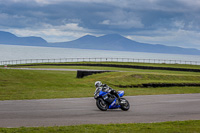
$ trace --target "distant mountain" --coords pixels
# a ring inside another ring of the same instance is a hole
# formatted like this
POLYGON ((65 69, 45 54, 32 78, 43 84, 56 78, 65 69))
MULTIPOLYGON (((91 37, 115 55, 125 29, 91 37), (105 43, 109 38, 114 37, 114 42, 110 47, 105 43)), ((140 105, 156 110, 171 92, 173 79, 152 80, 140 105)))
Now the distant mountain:
POLYGON ((36 37, 32 36, 28 37, 18 37, 13 34, 12 34, 8 32, 0 31, 0 44, 5 44, 18 45, 33 46, 44 46, 48 44, 46 40, 45 40, 40 37, 36 37))
POLYGON ((66 42, 49 43, 40 37, 33 37, 35 36, 27 37, 18 37, 13 34, 6 32, 0 31, 0 44, 22 45, 29 46, 38 46, 51 47, 72 48, 86 49, 103 50, 125 51, 138 52, 162 53, 177 54, 179 54, 200 55, 200 50, 196 49, 188 48, 184 48, 172 46, 168 46, 157 44, 150 44, 137 42, 124 37, 118 34, 110 34, 98 37, 89 35, 84 36, 78 39, 72 41, 66 42))
POLYGON ((49 45, 53 47, 75 48, 86 49, 106 50, 124 51, 139 52, 161 53, 180 54, 200 55, 200 50, 189 48, 184 48, 172 46, 167 46, 158 44, 154 45, 155 44, 140 43, 129 39, 122 36, 118 34, 110 34, 98 37, 97 37, 89 35, 84 36, 76 40, 71 41, 67 42, 55 43, 50 43, 49 45))

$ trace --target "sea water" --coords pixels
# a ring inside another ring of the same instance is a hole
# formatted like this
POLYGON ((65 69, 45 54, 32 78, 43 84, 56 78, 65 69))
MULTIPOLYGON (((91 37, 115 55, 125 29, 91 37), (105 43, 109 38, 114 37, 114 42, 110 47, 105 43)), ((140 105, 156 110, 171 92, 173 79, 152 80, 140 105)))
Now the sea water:
POLYGON ((151 59, 170 60, 174 60, 193 61, 200 61, 200 56, 198 55, 190 55, 170 54, 153 53, 135 52, 116 51, 102 50, 97 50, 83 49, 65 48, 45 47, 25 46, 10 45, 6 45, 0 44, 0 61, 14 60, 29 59, 50 59, 69 58, 125 58, 144 59, 151 59))

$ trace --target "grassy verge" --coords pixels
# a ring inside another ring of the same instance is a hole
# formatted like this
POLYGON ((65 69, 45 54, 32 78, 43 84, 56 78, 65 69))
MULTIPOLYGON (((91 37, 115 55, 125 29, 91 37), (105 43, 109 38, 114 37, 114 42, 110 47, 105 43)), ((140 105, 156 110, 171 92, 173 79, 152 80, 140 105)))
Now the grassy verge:
POLYGON ((82 69, 97 70, 105 70, 120 71, 124 71, 141 72, 139 73, 144 72, 155 73, 155 72, 168 74, 169 73, 180 74, 178 73, 183 74, 190 74, 192 73, 194 75, 200 75, 200 72, 193 72, 181 71, 177 71, 161 70, 155 70, 141 69, 127 68, 111 67, 106 67, 90 66, 59 66, 43 65, 39 66, 41 65, 37 66, 17 66, 17 68, 46 68, 61 69, 82 69))
POLYGON ((200 132, 200 126, 199 128, 200 122, 200 120, 194 120, 192 121, 179 121, 171 122, 151 123, 147 123, 119 124, 95 125, 97 124, 89 125, 67 126, 63 126, 59 127, 55 126, 56 127, 32 127, 10 128, 0 128, 0 133, 36 133, 40 132, 45 133, 64 133, 68 132, 79 133, 150 133, 196 133, 200 132))
MULTIPOLYGON (((200 69, 200 65, 196 65, 182 64, 167 64, 161 63, 163 64, 149 63, 144 63, 128 62, 70 62, 66 63, 35 63, 34 65, 40 65, 40 66, 44 64, 45 66, 52 67, 47 65, 50 64, 56 64, 54 65, 59 64, 109 64, 122 65, 126 65, 141 66, 146 66, 159 67, 163 67, 178 68, 183 68, 196 69, 200 69)), ((32 65, 34 64, 24 64, 25 65, 32 65)), ((16 65, 19 66, 23 66, 23 64, 22 65, 16 65)))
POLYGON ((87 76, 82 79, 76 79, 76 72, 64 71, 50 71, 22 70, 0 69, 0 100, 6 100, 29 99, 38 99, 61 98, 86 97, 92 97, 95 89, 94 84, 95 81, 99 80, 117 90, 125 90, 126 95, 142 95, 165 94, 172 94, 195 93, 200 93, 200 87, 177 87, 143 88, 120 88, 115 86, 120 85, 135 85, 145 83, 200 83, 200 74, 194 75, 193 73, 187 72, 187 75, 185 72, 171 73, 167 73, 167 71, 164 73, 158 71, 148 72, 142 70, 135 72, 116 72, 104 73, 87 76))

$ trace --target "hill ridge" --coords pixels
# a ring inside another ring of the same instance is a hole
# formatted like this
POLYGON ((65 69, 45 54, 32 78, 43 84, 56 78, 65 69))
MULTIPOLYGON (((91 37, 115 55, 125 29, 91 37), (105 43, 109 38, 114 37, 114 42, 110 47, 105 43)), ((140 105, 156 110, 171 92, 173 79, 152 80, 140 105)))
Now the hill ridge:
POLYGON ((13 34, 8 32, 0 31, 0 44, 14 45, 33 46, 51 47, 70 48, 87 49, 102 50, 121 51, 138 52, 157 53, 178 54, 199 55, 200 55, 200 50, 193 48, 185 48, 174 46, 168 46, 160 44, 151 44, 138 42, 127 38, 119 34, 109 34, 97 37, 89 34, 81 37, 75 40, 66 42, 62 42, 48 43, 47 41, 40 37, 31 36, 25 37, 17 37, 17 36, 13 34))

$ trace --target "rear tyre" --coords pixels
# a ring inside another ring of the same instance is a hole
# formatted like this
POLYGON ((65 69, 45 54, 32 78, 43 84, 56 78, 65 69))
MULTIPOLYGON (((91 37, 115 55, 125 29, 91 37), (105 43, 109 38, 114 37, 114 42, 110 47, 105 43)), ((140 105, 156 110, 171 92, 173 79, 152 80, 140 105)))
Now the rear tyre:
POLYGON ((130 105, 128 101, 124 98, 120 98, 122 99, 119 101, 121 101, 120 105, 122 110, 124 111, 128 111, 130 107, 130 105))
POLYGON ((108 109, 108 105, 102 98, 98 98, 96 101, 96 104, 99 109, 103 111, 106 111, 108 109))

